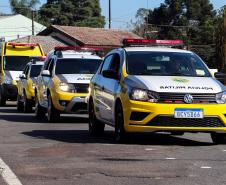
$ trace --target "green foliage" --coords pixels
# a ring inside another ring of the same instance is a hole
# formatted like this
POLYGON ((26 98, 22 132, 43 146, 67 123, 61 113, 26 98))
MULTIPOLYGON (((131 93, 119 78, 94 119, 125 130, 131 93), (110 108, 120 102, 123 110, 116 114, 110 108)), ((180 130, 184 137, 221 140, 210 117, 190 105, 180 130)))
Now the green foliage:
POLYGON ((38 0, 9 0, 11 6, 12 12, 17 14, 21 14, 27 17, 31 17, 31 11, 35 9, 36 5, 40 3, 40 1, 38 0))
POLYGON ((52 24, 62 25, 79 26, 100 27, 104 27, 105 23, 104 18, 101 14, 101 10, 99 2, 99 0, 75 0, 77 1, 71 0, 47 0, 47 3, 43 5, 40 9, 40 18, 43 24, 47 26, 51 25, 52 24))

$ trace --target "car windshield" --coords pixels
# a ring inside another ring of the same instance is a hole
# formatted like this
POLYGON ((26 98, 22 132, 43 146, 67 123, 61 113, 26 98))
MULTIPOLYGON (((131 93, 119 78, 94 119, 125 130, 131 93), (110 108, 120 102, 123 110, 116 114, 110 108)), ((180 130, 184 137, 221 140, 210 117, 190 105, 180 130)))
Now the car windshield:
POLYGON ((211 75, 203 62, 196 54, 192 53, 170 52, 161 52, 141 51, 132 52, 127 52, 127 70, 128 74, 133 75, 139 75, 162 76, 187 76, 206 77, 210 77, 211 75))
POLYGON ((5 56, 4 59, 4 68, 5 70, 14 71, 23 71, 23 70, 27 63, 31 61, 33 58, 33 61, 37 61, 40 60, 40 57, 36 57, 22 56, 5 56))
POLYGON ((101 59, 58 59, 57 62, 55 70, 56 75, 57 74, 95 74, 98 69, 99 66, 102 61, 101 59))
POLYGON ((42 65, 33 65, 31 66, 30 77, 37 77, 39 75, 42 68, 42 65))

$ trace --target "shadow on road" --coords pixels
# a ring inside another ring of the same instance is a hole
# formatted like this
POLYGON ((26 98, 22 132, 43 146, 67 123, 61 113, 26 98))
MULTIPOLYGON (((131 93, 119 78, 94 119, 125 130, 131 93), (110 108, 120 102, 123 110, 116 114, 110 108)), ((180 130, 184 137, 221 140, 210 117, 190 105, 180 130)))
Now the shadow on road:
MULTIPOLYGON (((18 113, 18 114, 13 113, 13 108, 10 113, 12 113, 14 114, 1 114, 0 116, 0 120, 3 120, 11 122, 31 123, 46 123, 48 122, 45 116, 43 119, 36 119, 34 115, 35 114, 18 113)), ((88 122, 88 118, 84 117, 66 116, 62 116, 58 122, 58 123, 55 124, 59 124, 76 123, 86 123, 88 122)), ((1 109, 0 113, 2 111, 1 109)))
MULTIPOLYGON (((72 143, 110 143, 108 144, 114 143, 114 135, 113 131, 105 131, 105 132, 104 136, 100 137, 93 137, 89 136, 88 130, 38 130, 34 130, 30 132, 23 132, 22 134, 36 138, 48 139, 55 140, 63 142, 72 143)), ((150 145, 168 145, 189 146, 206 146, 213 145, 212 143, 206 142, 201 142, 180 137, 178 137, 166 134, 158 134, 154 133, 156 134, 133 134, 129 136, 127 140, 124 144, 129 144, 150 145)))

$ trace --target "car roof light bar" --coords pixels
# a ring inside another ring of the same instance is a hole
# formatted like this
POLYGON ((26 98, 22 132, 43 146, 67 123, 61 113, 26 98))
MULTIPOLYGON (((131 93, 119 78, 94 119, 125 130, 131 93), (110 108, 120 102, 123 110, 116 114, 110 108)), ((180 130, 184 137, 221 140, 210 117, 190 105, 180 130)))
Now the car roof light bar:
POLYGON ((19 46, 30 47, 34 47, 39 45, 36 43, 18 43, 14 42, 10 42, 6 44, 9 46, 13 46, 14 47, 19 46))
POLYGON ((151 39, 153 40, 147 39, 124 39, 123 41, 123 45, 126 46, 153 46, 151 45, 156 46, 183 46, 184 44, 182 40, 157 40, 151 39))

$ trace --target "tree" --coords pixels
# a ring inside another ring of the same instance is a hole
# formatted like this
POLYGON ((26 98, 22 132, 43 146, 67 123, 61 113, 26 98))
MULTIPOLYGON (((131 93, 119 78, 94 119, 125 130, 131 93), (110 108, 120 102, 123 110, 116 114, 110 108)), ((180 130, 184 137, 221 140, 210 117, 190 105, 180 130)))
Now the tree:
POLYGON ((75 0, 77 1, 71 0, 47 0, 46 4, 43 5, 40 9, 40 18, 43 23, 44 24, 48 26, 52 24, 62 25, 79 26, 100 27, 104 27, 105 23, 104 18, 101 14, 101 10, 99 2, 99 0, 75 0))
POLYGON ((27 17, 31 17, 31 11, 35 9, 36 5, 37 5, 41 2, 38 0, 10 0, 9 3, 10 1, 11 8, 13 13, 21 14, 27 17))

